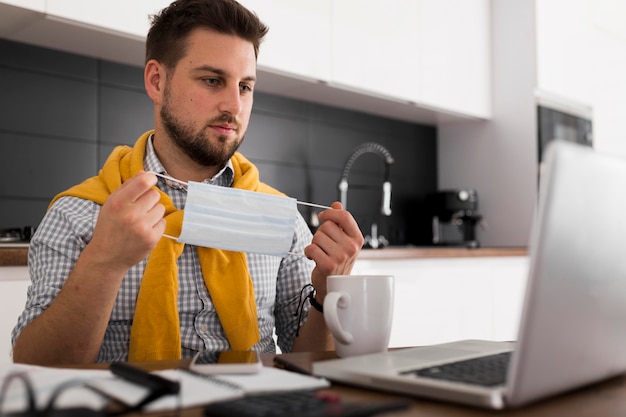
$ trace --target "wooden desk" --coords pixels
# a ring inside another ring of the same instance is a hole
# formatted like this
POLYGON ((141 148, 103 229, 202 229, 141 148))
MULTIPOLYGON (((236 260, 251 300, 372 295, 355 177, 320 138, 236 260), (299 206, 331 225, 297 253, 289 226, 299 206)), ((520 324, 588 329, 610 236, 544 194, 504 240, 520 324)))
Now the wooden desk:
MULTIPOLYGON (((586 417, 626 416, 626 377, 618 377, 611 380, 540 402, 530 406, 515 410, 493 411, 415 398, 411 398, 411 407, 407 410, 383 414, 387 416, 456 417, 482 417, 486 416, 523 417, 529 416, 536 417, 567 417, 571 416, 586 417)), ((337 384, 333 384, 331 391, 338 393, 342 398, 348 401, 393 399, 399 397, 391 394, 337 384)), ((278 355, 280 361, 305 372, 310 372, 312 361, 335 357, 334 352, 320 352, 318 353, 294 353, 278 355)), ((146 369, 154 370, 185 367, 189 365, 189 360, 182 361, 148 362, 140 364, 146 369)), ((181 417, 204 417, 202 407, 183 410, 180 414, 181 417)), ((265 366, 274 366, 275 355, 263 355, 263 361, 265 366)), ((150 416, 171 416, 173 413, 157 413, 150 416)), ((97 365, 94 367, 106 367, 106 365, 97 365)))

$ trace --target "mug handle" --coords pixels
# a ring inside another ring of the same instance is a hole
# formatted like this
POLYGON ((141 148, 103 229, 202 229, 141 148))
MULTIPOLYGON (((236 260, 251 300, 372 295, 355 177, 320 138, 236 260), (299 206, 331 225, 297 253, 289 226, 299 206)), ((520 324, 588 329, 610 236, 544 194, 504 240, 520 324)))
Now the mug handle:
POLYGON ((350 294, 345 292, 330 292, 325 296, 323 308, 324 308, 324 318, 327 326, 334 337, 340 342, 344 344, 349 344, 353 342, 353 335, 343 329, 340 323, 337 308, 345 309, 349 307, 351 300, 350 294))

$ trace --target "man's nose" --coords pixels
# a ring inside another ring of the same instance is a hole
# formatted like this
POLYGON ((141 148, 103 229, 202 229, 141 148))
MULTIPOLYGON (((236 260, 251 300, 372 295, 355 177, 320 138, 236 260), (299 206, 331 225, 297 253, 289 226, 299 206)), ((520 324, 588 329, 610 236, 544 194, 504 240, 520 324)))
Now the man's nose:
POLYGON ((229 113, 233 115, 237 115, 241 112, 242 106, 240 90, 239 85, 234 87, 229 87, 222 90, 219 101, 219 111, 229 113))

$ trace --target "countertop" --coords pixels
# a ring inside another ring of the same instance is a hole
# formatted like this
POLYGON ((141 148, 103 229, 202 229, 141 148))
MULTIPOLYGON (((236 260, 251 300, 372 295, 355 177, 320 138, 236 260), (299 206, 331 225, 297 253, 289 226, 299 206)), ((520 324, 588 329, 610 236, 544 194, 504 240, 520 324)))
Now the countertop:
MULTIPOLYGON (((363 249, 358 259, 367 260, 412 259, 447 258, 484 257, 517 256, 527 256, 527 249, 522 247, 492 248, 476 248, 472 249, 459 247, 389 247, 382 249, 363 249)), ((28 248, 26 244, 21 244, 11 245, 5 244, 0 246, 0 266, 23 266, 27 265, 28 248)))
POLYGON ((0 266, 27 266, 28 248, 28 243, 0 243, 0 266))
POLYGON ((432 258, 455 258, 478 257, 524 256, 527 256, 527 249, 522 247, 475 248, 454 247, 388 247, 381 249, 362 249, 359 259, 367 260, 384 259, 409 259, 432 258))

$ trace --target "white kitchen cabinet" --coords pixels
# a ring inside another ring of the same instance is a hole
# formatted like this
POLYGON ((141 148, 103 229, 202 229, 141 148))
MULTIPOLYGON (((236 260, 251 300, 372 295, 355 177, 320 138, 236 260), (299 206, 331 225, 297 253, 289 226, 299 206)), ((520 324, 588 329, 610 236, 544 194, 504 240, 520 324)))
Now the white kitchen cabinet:
POLYGON ((332 5, 333 9, 332 20, 332 82, 338 85, 409 102, 420 102, 420 59, 421 53, 419 49, 420 21, 420 0, 395 0, 391 2, 384 0, 335 0, 332 5))
POLYGON ((0 268, 0 366, 7 364, 12 362, 11 355, 12 348, 11 341, 11 332, 17 321, 17 318, 24 308, 26 300, 27 288, 30 284, 27 266, 7 266, 0 268))
MULTIPOLYGON (((310 0, 295 2, 287 0, 243 0, 242 4, 256 12, 270 28, 259 57, 259 69, 305 80, 328 82, 331 87, 356 93, 384 98, 391 102, 434 109, 446 113, 477 118, 487 118, 491 115, 490 92, 489 0, 397 0, 393 2, 382 0, 310 0)), ((289 87, 304 91, 300 85, 289 87)))
POLYGON ((112 30, 124 34, 144 38, 150 26, 149 15, 153 14, 171 3, 171 0, 135 0, 131 1, 121 0, 96 1, 70 0, 46 0, 46 11, 49 15, 71 20, 106 30, 112 30))
POLYGON ((353 274, 391 274, 395 276, 395 293, 394 314, 390 347, 426 345, 470 338, 493 340, 516 340, 528 268, 528 257, 475 257, 469 258, 358 260, 353 270, 353 274))
MULTIPOLYGON (((463 120, 489 117, 490 111, 488 26, 489 22, 489 0, 301 0, 242 0, 243 4, 258 14, 271 28, 259 55, 259 91, 312 101, 412 122, 435 124, 443 120, 463 120)), ((145 36, 149 28, 149 16, 168 5, 171 0, 149 0, 94 2, 70 0, 0 0, 0 37, 17 41, 137 66, 143 65, 145 36)))
POLYGON ((381 95, 449 113, 479 118, 489 118, 491 114, 490 91, 489 0, 399 0, 392 2, 381 0, 338 0, 333 2, 332 77, 333 83, 381 95))
POLYGON ((269 31, 264 40, 258 60, 259 68, 280 73, 285 73, 313 81, 328 81, 330 77, 331 21, 331 0, 298 1, 288 0, 240 0, 241 4, 255 12, 264 23, 269 26, 269 31))
POLYGON ((489 0, 421 0, 419 44, 420 62, 419 81, 421 87, 420 102, 423 105, 479 118, 487 118, 491 117, 490 24, 489 0))

